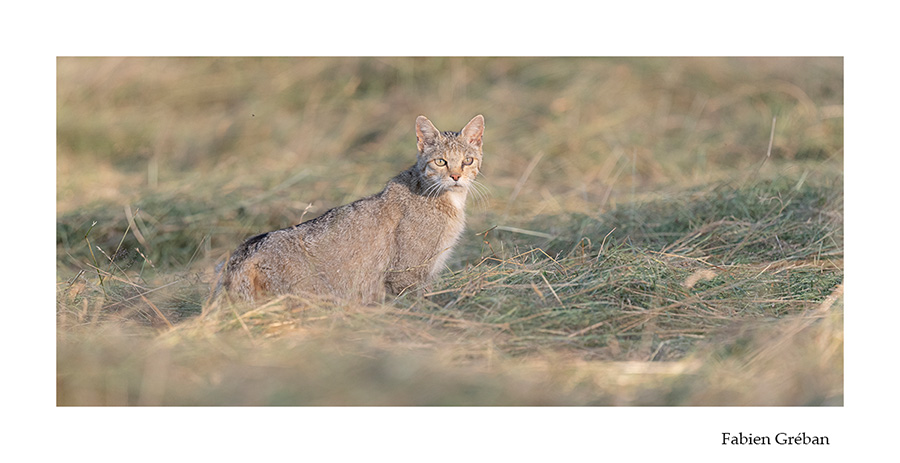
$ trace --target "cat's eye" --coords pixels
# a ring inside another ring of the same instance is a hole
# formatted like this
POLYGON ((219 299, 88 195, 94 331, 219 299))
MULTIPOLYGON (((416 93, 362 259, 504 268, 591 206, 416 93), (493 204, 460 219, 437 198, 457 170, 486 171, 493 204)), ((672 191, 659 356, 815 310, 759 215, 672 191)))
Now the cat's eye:
POLYGON ((463 160, 463 165, 466 166, 471 165, 474 161, 475 160, 471 157, 466 157, 464 161, 463 160))
POLYGON ((436 165, 442 167, 447 165, 447 164, 446 160, 442 159, 437 159, 433 161, 436 165))

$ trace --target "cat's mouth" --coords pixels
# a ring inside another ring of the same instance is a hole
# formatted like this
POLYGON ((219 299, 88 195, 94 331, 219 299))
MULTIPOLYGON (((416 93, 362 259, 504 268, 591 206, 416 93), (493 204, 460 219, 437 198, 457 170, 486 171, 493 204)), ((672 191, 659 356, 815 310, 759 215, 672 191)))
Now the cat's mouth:
POLYGON ((469 185, 461 181, 441 181, 436 183, 433 187, 437 192, 439 194, 450 192, 460 192, 468 190, 469 185))

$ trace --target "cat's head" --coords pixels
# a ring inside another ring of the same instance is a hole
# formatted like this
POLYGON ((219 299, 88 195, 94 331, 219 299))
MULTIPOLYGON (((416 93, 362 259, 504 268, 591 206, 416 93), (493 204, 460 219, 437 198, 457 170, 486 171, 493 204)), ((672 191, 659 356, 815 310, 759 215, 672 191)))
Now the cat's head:
POLYGON ((438 193, 469 188, 473 183, 481 167, 482 159, 482 137, 484 129, 484 119, 482 115, 477 115, 459 132, 440 131, 424 116, 419 116, 416 121, 417 144, 418 148, 417 167, 420 173, 429 183, 429 192, 438 193))

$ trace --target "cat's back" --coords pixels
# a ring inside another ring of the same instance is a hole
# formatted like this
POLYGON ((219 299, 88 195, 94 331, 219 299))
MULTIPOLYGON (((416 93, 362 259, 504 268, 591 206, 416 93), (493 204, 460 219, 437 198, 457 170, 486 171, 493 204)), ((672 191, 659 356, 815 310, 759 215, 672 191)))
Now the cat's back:
POLYGON ((369 299, 379 292, 377 285, 368 281, 367 275, 384 271, 393 249, 392 232, 404 215, 403 208, 398 205, 403 201, 397 201, 399 190, 392 193, 394 201, 387 201, 387 189, 381 193, 332 209, 313 219, 291 227, 257 235, 247 239, 234 251, 227 262, 223 277, 224 288, 251 300, 263 293, 279 294, 304 291, 338 294, 343 296, 369 299))

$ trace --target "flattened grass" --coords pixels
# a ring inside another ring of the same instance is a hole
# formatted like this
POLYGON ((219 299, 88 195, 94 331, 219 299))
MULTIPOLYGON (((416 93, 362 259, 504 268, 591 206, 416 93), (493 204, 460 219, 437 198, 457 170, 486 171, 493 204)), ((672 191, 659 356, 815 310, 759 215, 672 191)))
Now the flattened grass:
MULTIPOLYGON (((298 372, 275 374, 270 387, 258 383, 269 368, 245 375, 219 360, 229 384, 207 385, 212 395, 191 390, 149 398, 138 390, 113 397, 78 397, 80 387, 103 389, 107 386, 61 383, 61 403, 80 402, 197 404, 236 403, 269 404, 604 404, 773 403, 789 403, 796 391, 777 392, 771 397, 718 389, 708 397, 695 390, 713 387, 693 380, 695 374, 719 376, 722 370, 695 366, 703 351, 736 369, 750 353, 767 349, 763 333, 787 329, 777 322, 806 323, 807 332, 814 321, 829 316, 829 327, 841 320, 817 309, 843 282, 840 197, 831 188, 765 183, 738 190, 723 186, 684 192, 638 206, 626 205, 596 217, 537 218, 529 225, 554 234, 552 239, 491 229, 470 239, 462 255, 480 254, 456 271, 445 273, 425 299, 411 294, 375 307, 357 307, 314 297, 287 296, 256 306, 206 301, 211 274, 172 272, 145 283, 146 261, 124 266, 106 261, 77 278, 78 284, 60 284, 60 332, 118 321, 163 330, 160 338, 137 336, 150 347, 173 337, 192 346, 224 335, 241 356, 285 342, 284 352, 268 360, 281 372, 300 367, 286 362, 290 352, 315 364, 332 365, 328 372, 300 382, 298 372), (621 395, 597 383, 596 376, 610 373, 601 366, 609 362, 636 362, 649 378, 621 395), (556 356, 590 363, 537 380, 523 373, 556 356), (328 381, 374 381, 376 390, 327 392, 328 381), (695 372, 686 376, 645 364, 669 361, 695 372), (534 394, 532 388, 562 388, 560 395, 534 394), (316 354, 322 342, 338 351, 316 354), (428 393, 412 394, 416 380, 428 393), (304 384, 296 391, 281 381, 304 384), (512 384, 528 383, 525 393, 512 384)), ((831 382, 828 392, 816 387, 814 396, 801 396, 800 403, 833 404, 842 400, 831 382)), ((172 350, 169 368, 186 369, 207 356, 172 350)), ((146 372, 124 372, 122 389, 133 389, 146 372)), ((71 349, 69 334, 60 338, 61 355, 71 349)), ((91 362, 64 354, 64 362, 91 362)), ((138 360, 116 357, 124 366, 138 360)), ((97 370, 92 375, 114 374, 97 370)))

